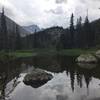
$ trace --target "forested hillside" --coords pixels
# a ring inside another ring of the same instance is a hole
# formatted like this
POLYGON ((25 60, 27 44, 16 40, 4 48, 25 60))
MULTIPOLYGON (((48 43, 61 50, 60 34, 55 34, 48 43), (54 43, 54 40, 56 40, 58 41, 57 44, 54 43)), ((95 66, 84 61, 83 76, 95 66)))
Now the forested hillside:
POLYGON ((100 46, 100 19, 97 20, 92 22, 91 24, 93 29, 94 29, 95 35, 95 42, 97 46, 100 46))
POLYGON ((29 32, 27 31, 21 27, 21 26, 17 24, 9 18, 6 16, 5 17, 4 10, 3 8, 2 13, 0 13, 0 50, 11 50, 20 49, 21 41, 21 37, 25 36, 25 35, 29 32))
POLYGON ((74 20, 74 16, 72 13, 70 20, 70 27, 65 29, 64 29, 61 27, 53 27, 45 29, 39 32, 35 32, 34 34, 31 34, 20 26, 18 25, 13 21, 4 15, 4 9, 0 15, 0 50, 14 50, 25 49, 42 48, 54 48, 58 49, 75 48, 89 48, 98 46, 99 48, 100 40, 100 19, 92 22, 90 23, 87 15, 83 24, 82 22, 82 18, 81 17, 77 19, 77 23, 75 25, 74 20), (29 34, 31 35, 28 35, 29 34))
POLYGON ((25 48, 49 48, 47 47, 52 48, 60 49, 73 48, 89 48, 98 46, 99 48, 100 38, 100 20, 97 20, 90 23, 87 15, 83 24, 82 22, 82 18, 81 17, 77 19, 77 23, 75 25, 74 23, 74 16, 72 13, 70 20, 70 27, 66 29, 64 29, 61 27, 54 27, 46 29, 40 32, 38 32, 32 35, 29 35, 23 38, 24 41, 28 41, 26 42, 28 47, 25 48))
POLYGON ((61 35, 61 34, 65 33, 65 30, 61 27, 51 27, 53 28, 49 28, 39 32, 29 35, 23 38, 23 43, 26 47, 24 48, 31 48, 29 49, 36 48, 55 48, 57 45, 59 41, 59 39, 61 35), (27 45, 24 44, 25 42, 26 44, 27 45))

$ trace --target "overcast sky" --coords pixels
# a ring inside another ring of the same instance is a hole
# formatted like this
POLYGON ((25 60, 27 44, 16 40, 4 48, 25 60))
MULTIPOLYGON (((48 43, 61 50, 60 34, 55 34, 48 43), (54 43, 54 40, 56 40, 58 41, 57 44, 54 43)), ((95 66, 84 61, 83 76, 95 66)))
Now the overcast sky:
POLYGON ((85 17, 87 13, 87 9, 88 9, 89 15, 89 19, 92 20, 98 19, 100 16, 100 0, 0 0, 0 8, 2 4, 3 5, 5 6, 6 10, 5 12, 7 16, 8 16, 16 22, 21 25, 28 25, 35 24, 43 28, 54 26, 60 26, 67 27, 69 24, 69 18, 72 12, 74 13, 75 19, 79 17, 80 16, 85 17))

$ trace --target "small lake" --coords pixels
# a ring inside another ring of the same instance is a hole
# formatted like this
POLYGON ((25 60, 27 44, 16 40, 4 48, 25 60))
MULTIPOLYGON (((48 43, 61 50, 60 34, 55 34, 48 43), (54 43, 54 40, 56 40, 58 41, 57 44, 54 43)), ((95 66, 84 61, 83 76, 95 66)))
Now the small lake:
POLYGON ((21 58, 15 61, 7 63, 8 64, 0 64, 0 100, 100 100, 100 65, 98 64, 99 65, 91 64, 93 65, 87 64, 78 64, 74 63, 74 57, 61 56, 57 55, 55 56, 37 56, 29 58, 21 58), (42 86, 38 88, 34 88, 28 85, 23 84, 23 80, 25 76, 27 73, 32 71, 34 67, 36 68, 40 68, 44 70, 45 70, 53 75, 53 79, 49 81, 45 84, 42 86))

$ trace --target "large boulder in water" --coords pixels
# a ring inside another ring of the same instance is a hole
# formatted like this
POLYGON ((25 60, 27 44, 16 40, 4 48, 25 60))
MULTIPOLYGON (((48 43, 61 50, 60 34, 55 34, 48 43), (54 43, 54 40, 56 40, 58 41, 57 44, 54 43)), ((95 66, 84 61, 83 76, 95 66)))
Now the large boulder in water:
POLYGON ((98 61, 96 57, 94 55, 90 54, 84 54, 80 55, 78 58, 77 56, 76 62, 81 63, 97 63, 98 61))
POLYGON ((39 68, 35 69, 30 73, 26 75, 23 81, 26 85, 31 85, 32 87, 37 88, 43 85, 53 78, 54 77, 50 74, 41 69, 37 69, 39 68))
POLYGON ((99 49, 96 53, 96 57, 100 59, 100 51, 99 49))
POLYGON ((81 68, 88 69, 92 69, 97 67, 97 64, 93 63, 92 64, 90 63, 77 63, 77 65, 81 68))

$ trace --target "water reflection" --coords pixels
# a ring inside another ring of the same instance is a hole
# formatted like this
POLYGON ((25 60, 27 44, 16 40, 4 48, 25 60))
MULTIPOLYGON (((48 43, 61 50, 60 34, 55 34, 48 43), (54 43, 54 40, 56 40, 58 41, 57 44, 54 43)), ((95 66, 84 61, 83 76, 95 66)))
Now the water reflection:
POLYGON ((97 64, 92 63, 94 64, 82 63, 77 63, 79 67, 88 69, 92 69, 98 66, 97 65, 97 64))
POLYGON ((24 69, 22 68, 24 67, 20 67, 20 63, 16 61, 17 62, 12 62, 4 64, 0 64, 0 100, 5 100, 8 96, 14 89, 18 84, 17 79, 21 76, 19 76, 22 71, 23 70, 25 70, 25 66, 24 69), (11 80, 12 82, 12 87, 10 86, 8 86, 8 84, 11 80))
POLYGON ((67 100, 68 98, 68 96, 61 95, 57 95, 56 98, 56 100, 67 100))
MULTIPOLYGON (((91 94, 93 94, 91 100, 99 100, 100 92, 99 90, 97 89, 100 89, 99 83, 100 85, 100 69, 99 65, 96 65, 96 67, 92 67, 88 69, 86 67, 85 69, 83 64, 82 67, 79 67, 80 65, 78 65, 73 62, 75 58, 71 57, 62 56, 56 55, 58 56, 48 56, 50 57, 44 56, 37 56, 32 58, 28 58, 20 59, 11 63, 11 62, 7 64, 0 64, 0 90, 1 94, 0 99, 2 100, 6 100, 4 99, 9 98, 9 95, 12 94, 12 99, 10 100, 33 100, 33 98, 36 100, 90 100, 91 94), (43 86, 36 90, 28 86, 27 85, 26 87, 22 81, 23 77, 22 78, 21 73, 26 73, 32 71, 33 66, 41 68, 51 72, 54 74, 54 78, 49 82, 43 86), (21 95, 24 96, 26 97, 21 99, 20 99, 21 95), (96 93, 97 94, 94 94, 93 89, 95 89, 96 93), (51 95, 49 97, 47 93, 51 93, 51 95), (31 91, 31 94, 25 93, 28 92, 31 91), (26 92, 20 93, 25 90, 26 92), (31 97, 30 99, 30 95, 34 95, 31 97), (44 92, 41 94, 42 90, 44 92), (16 94, 16 96, 14 97, 13 96, 16 94), (41 99, 41 95, 43 96, 41 99), (72 95, 72 97, 70 96, 68 95, 72 95), (37 94, 33 93, 36 92, 37 94), (89 97, 88 98, 88 99, 85 98, 89 97), (39 97, 37 96, 40 95, 39 97), (97 92, 98 90, 99 92, 97 92), (94 97, 95 96, 97 97, 94 97)), ((86 66, 91 66, 89 65, 84 65, 86 66)))

